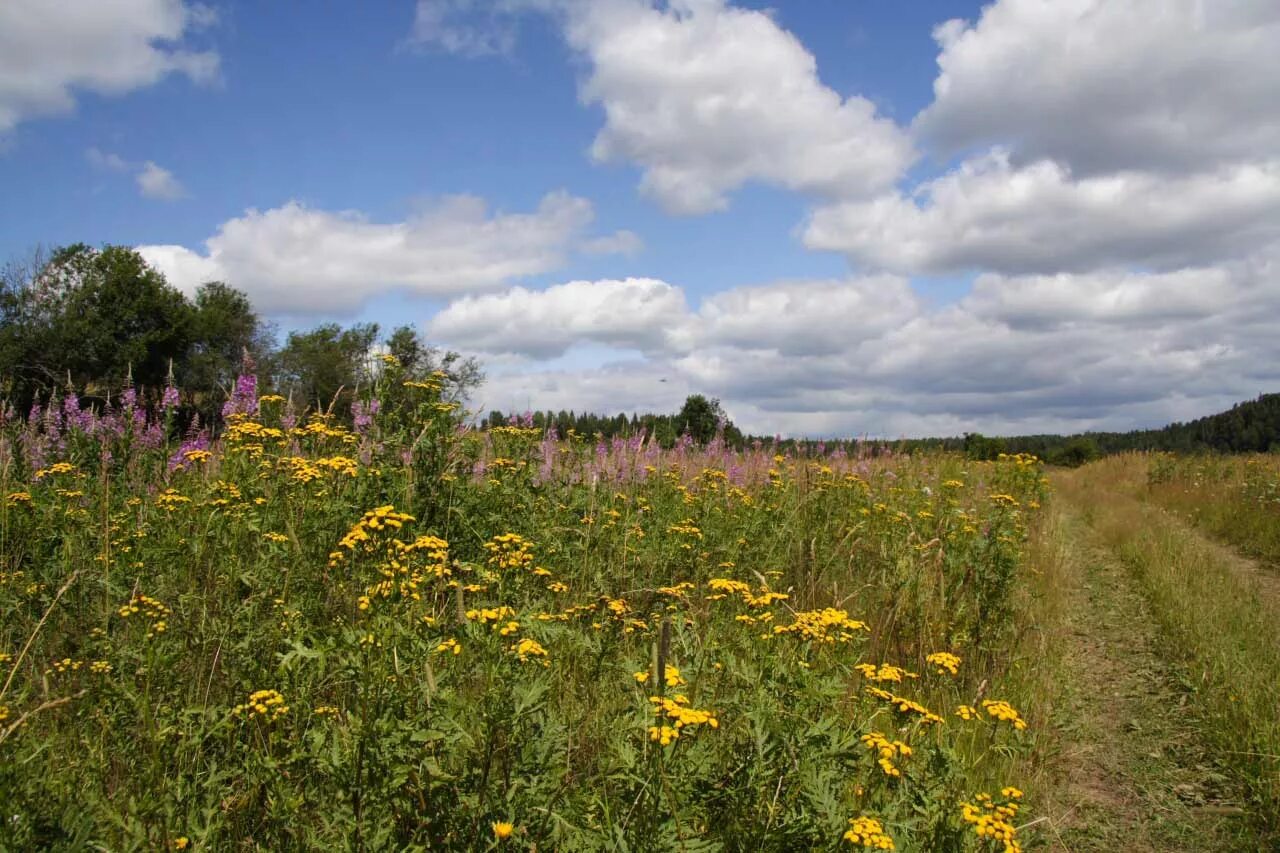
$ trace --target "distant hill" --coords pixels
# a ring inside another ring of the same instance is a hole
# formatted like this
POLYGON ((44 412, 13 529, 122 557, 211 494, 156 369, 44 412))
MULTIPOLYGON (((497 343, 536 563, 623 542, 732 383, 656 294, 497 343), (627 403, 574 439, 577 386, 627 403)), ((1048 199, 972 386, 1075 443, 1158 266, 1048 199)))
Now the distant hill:
POLYGON ((1013 452, 1039 444, 1050 447, 1081 437, 1093 440, 1102 453, 1112 453, 1135 449, 1176 451, 1263 452, 1280 449, 1280 393, 1263 394, 1254 400, 1238 403, 1229 410, 1184 423, 1176 422, 1162 428, 1124 432, 1093 432, 1074 437, 1048 436, 1013 437, 1005 440, 1013 452))

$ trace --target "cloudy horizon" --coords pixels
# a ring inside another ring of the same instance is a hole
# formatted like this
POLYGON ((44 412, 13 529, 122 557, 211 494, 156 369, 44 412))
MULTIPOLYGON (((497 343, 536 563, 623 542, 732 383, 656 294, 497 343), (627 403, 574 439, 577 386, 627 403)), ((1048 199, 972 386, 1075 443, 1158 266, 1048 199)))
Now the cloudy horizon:
POLYGON ((331 320, 414 324, 432 341, 480 358, 489 375, 475 402, 497 410, 674 411, 689 392, 717 397, 744 431, 807 436, 1009 434, 1143 428, 1198 417, 1280 388, 1280 86, 1280 6, 1263 0, 1016 0, 913 4, 911 9, 690 0, 426 0, 362 12, 155 0, 85 4, 85 15, 53 15, 37 0, 0 7, 0 175, 16 190, 0 215, 1 249, 11 256, 38 242, 116 242, 134 246, 184 292, 214 278, 245 291, 263 314, 293 328, 331 320))

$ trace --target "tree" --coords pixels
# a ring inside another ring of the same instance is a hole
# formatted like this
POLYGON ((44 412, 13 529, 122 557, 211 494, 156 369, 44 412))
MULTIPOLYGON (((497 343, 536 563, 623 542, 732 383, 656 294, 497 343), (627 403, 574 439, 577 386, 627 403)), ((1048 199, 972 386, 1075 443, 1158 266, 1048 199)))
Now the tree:
POLYGON ((219 281, 210 281, 199 287, 195 295, 191 345, 180 375, 180 382, 184 389, 203 395, 210 399, 223 397, 233 383, 242 363, 244 353, 248 352, 258 366, 259 373, 269 375, 273 372, 270 363, 274 347, 273 329, 261 321, 245 294, 219 281))
POLYGON ((336 403, 341 408, 345 408, 356 385, 368 379, 367 368, 368 357, 378 336, 378 326, 374 324, 358 324, 344 330, 337 323, 327 323, 305 332, 291 332, 280 355, 282 385, 298 393, 303 403, 326 411, 336 403))
POLYGON ((698 444, 705 444, 713 439, 720 429, 736 431, 717 398, 709 399, 700 393, 688 396, 676 418, 675 428, 681 432, 687 432, 698 444))
POLYGON ((397 358, 406 374, 413 378, 421 379, 438 370, 445 374, 443 395, 449 399, 464 399, 483 382, 484 375, 478 360, 451 350, 442 350, 426 343, 413 326, 403 325, 395 329, 385 343, 389 353, 397 358))
POLYGON ((187 299, 130 247, 107 246, 100 250, 79 243, 57 249, 37 265, 11 266, 5 273, 0 304, 4 330, 0 337, 0 367, 10 394, 19 407, 28 407, 35 398, 71 383, 78 390, 104 385, 107 393, 120 388, 130 376, 135 384, 157 386, 164 382, 171 360, 182 360, 190 342, 193 310, 187 299))

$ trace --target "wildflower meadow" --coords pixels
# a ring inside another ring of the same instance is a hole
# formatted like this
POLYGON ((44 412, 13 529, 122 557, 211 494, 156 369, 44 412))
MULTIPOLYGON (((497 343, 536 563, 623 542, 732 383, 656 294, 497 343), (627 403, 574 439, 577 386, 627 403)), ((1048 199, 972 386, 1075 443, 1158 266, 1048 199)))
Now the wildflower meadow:
POLYGON ((1024 547, 1047 487, 1036 459, 1024 455, 977 463, 949 454, 783 453, 764 443, 735 452, 716 442, 663 449, 642 434, 601 444, 515 424, 476 431, 436 377, 408 380, 391 356, 348 420, 302 411, 241 376, 219 433, 174 429, 176 394, 127 394, 110 407, 82 411, 74 393, 3 425, 0 456, 0 847, 133 850, 760 850, 847 849, 1016 852, 1035 799, 1018 774, 1038 726, 1007 692, 1016 606, 1028 566, 1024 547))

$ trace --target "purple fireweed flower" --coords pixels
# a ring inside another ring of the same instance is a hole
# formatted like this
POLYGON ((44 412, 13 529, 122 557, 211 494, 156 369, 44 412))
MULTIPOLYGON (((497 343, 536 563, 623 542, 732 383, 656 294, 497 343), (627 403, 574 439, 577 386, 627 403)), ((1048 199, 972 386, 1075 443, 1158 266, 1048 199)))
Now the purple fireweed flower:
POLYGON ((63 402, 62 411, 64 428, 68 430, 76 430, 88 434, 93 434, 95 423, 95 414, 92 408, 86 409, 82 408, 78 396, 72 391, 68 390, 63 402))
POLYGON ((178 389, 170 383, 164 390, 160 407, 162 411, 167 412, 178 407, 180 401, 180 397, 178 389))
POLYGON ((380 411, 380 400, 372 399, 367 404, 361 401, 355 401, 352 405, 353 426, 357 433, 364 435, 373 424, 374 416, 380 411))
POLYGON ((237 414, 249 416, 256 416, 258 412, 257 379, 255 374, 249 373, 242 373, 237 378, 236 383, 230 398, 224 405, 222 412, 224 418, 237 414))
POLYGON ((151 421, 141 433, 139 439, 140 445, 145 448, 154 450, 159 448, 164 444, 165 434, 165 430, 163 425, 157 421, 151 421))
POLYGON ((187 462, 185 455, 188 451, 199 450, 207 450, 210 445, 208 431, 198 428, 198 420, 193 422, 192 429, 175 453, 171 455, 168 461, 168 469, 170 473, 180 467, 184 467, 187 462))

